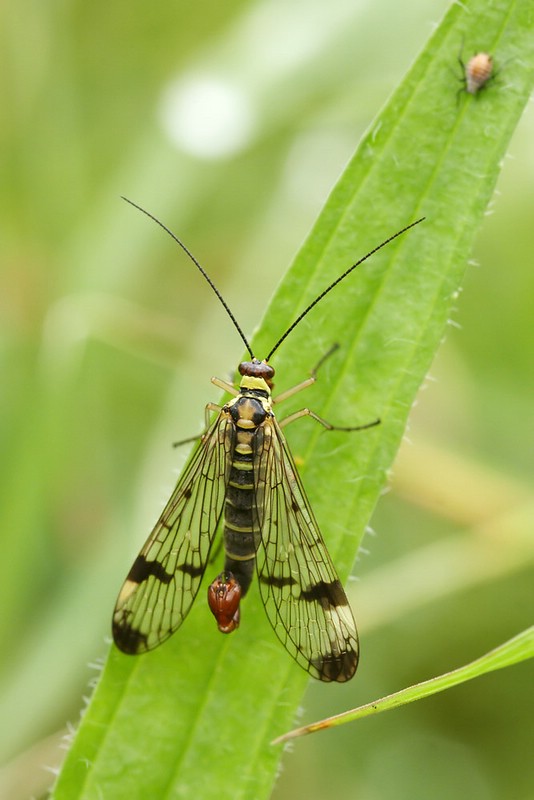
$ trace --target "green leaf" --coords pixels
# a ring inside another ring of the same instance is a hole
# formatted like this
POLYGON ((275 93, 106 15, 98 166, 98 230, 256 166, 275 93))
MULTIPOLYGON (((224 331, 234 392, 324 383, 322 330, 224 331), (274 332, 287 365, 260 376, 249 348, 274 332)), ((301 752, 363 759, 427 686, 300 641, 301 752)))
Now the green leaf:
POLYGON ((379 699, 347 712, 301 727, 279 737, 274 743, 281 743, 293 738, 339 726, 374 714, 393 709, 440 692, 493 671, 504 668, 534 657, 534 625, 478 659, 464 666, 424 682, 416 684, 386 697, 379 699))
MULTIPOLYGON (((319 304, 277 352, 274 362, 282 389, 301 379, 335 340, 342 344, 303 401, 334 424, 360 424, 380 416, 382 425, 359 434, 324 434, 311 422, 303 422, 288 433, 292 449, 303 465, 304 482, 342 579, 348 576, 361 535, 374 507, 403 434, 408 413, 444 332, 480 222, 490 199, 510 137, 532 89, 534 14, 530 0, 499 0, 489 7, 485 0, 453 5, 398 89, 365 136, 277 293, 253 342, 256 355, 263 356, 302 309, 354 261, 396 230, 424 214, 428 220, 371 259, 319 304), (463 41, 468 49, 480 43, 483 31, 484 46, 503 70, 478 96, 457 95, 457 55, 463 41)), ((175 638, 152 654, 132 659, 112 649, 96 692, 81 724, 54 791, 55 800, 148 797, 213 797, 230 785, 232 798, 268 797, 276 775, 280 752, 269 743, 292 724, 307 678, 285 653, 270 629, 254 587, 244 604, 241 629, 231 637, 220 637, 200 600, 175 638)))

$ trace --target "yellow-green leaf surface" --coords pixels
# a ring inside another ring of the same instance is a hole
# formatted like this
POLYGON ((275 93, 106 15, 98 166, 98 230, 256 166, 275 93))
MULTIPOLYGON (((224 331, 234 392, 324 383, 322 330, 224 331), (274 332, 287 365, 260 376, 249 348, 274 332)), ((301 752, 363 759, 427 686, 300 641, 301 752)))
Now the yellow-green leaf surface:
MULTIPOLYGON (((469 257, 475 235, 492 193, 506 149, 532 88, 534 13, 530 1, 471 2, 453 5, 398 88, 369 129, 274 298, 252 345, 261 358, 300 310, 348 266, 390 234, 424 214, 426 221, 365 264, 317 307, 282 346, 273 361, 280 390, 301 379, 335 340, 341 344, 304 402, 334 423, 357 424, 381 417, 380 427, 348 437, 342 434, 325 434, 304 420, 288 434, 324 536, 343 580, 348 576, 363 530, 375 505, 400 442, 412 403, 440 342, 469 257), (458 95, 457 58, 460 43, 478 43, 484 29, 484 46, 504 68, 479 96, 458 95)), ((202 799, 227 794, 237 799, 268 797, 277 772, 281 752, 269 743, 291 726, 307 680, 273 636, 254 588, 243 605, 242 627, 234 636, 218 636, 200 598, 179 633, 157 651, 139 658, 126 657, 113 648, 52 795, 58 800, 151 797, 202 799)), ((249 300, 254 294, 253 282, 244 293, 249 300)), ((149 224, 140 218, 131 225, 149 224)))

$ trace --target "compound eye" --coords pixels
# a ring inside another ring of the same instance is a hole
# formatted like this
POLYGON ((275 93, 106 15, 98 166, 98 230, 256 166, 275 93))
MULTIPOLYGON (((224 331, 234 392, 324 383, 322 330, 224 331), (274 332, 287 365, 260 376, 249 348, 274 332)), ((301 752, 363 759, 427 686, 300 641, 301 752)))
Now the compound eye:
POLYGON ((247 362, 242 362, 239 366, 238 370, 241 375, 250 377, 263 378, 268 385, 274 376, 275 372, 274 368, 269 365, 266 361, 261 361, 254 359, 253 361, 247 362))

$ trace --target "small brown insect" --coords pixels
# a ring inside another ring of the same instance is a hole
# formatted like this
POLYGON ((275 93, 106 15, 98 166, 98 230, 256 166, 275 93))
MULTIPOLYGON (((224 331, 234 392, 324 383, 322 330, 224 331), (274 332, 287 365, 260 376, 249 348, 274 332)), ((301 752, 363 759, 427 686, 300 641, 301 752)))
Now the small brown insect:
POLYGON ((460 79, 464 86, 460 91, 464 91, 472 95, 476 95, 480 90, 486 86, 489 81, 495 77, 493 70, 493 57, 487 53, 483 52, 476 53, 465 65, 460 55, 458 59, 461 66, 463 74, 462 78, 460 79))
POLYGON ((472 57, 467 64, 465 71, 465 87, 467 92, 471 94, 476 94, 479 90, 485 86, 492 76, 493 68, 493 60, 492 56, 484 52, 480 52, 472 57))

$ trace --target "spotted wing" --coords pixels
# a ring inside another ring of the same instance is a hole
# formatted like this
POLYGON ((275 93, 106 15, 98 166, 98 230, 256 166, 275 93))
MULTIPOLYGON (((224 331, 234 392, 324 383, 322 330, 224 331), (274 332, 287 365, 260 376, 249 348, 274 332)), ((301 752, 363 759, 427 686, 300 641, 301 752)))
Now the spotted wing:
POLYGON ((314 677, 324 681, 348 681, 354 674, 358 665, 359 647, 356 626, 347 598, 321 535, 283 434, 274 418, 270 418, 258 431, 255 440, 255 478, 257 521, 261 536, 256 562, 261 596, 269 619, 280 641, 299 664, 314 677))
POLYGON ((127 577, 117 599, 112 626, 115 643, 124 653, 135 654, 155 648, 175 632, 189 611, 200 585, 212 543, 222 512, 235 437, 235 426, 228 412, 222 411, 203 438, 127 577))

